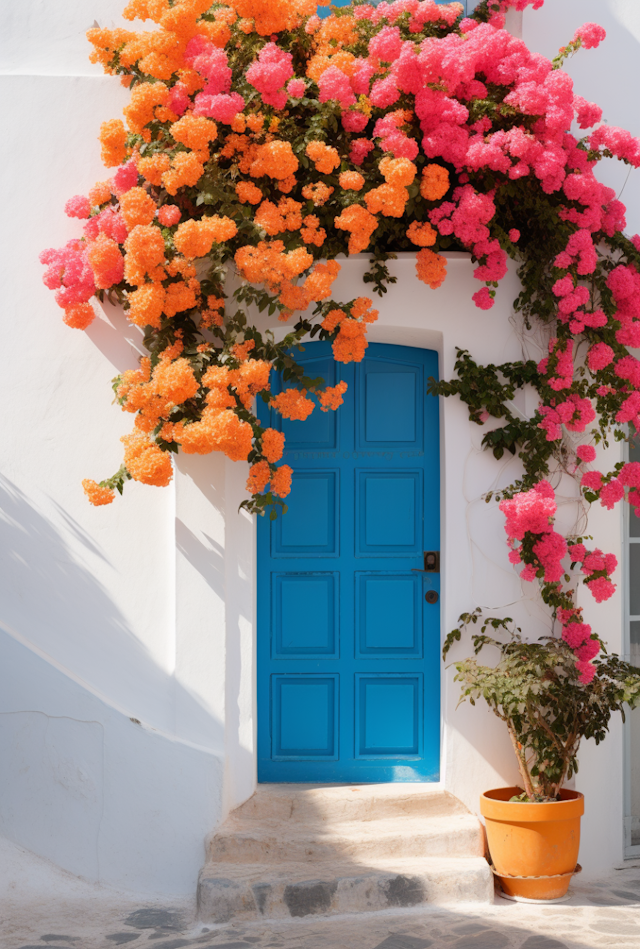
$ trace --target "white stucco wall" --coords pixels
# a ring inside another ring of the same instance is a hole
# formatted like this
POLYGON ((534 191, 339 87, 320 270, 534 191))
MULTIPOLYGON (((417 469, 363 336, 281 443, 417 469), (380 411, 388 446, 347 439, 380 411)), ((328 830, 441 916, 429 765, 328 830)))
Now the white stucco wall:
MULTIPOLYGON (((93 8, 78 0, 46 5, 29 0, 0 8, 0 86, 5 104, 3 302, 2 392, 3 428, 0 494, 0 719, 0 833, 80 876, 146 893, 193 894, 206 833, 254 787, 254 525, 237 510, 244 486, 244 468, 217 457, 181 459, 173 487, 161 490, 128 483, 124 497, 106 509, 87 505, 79 481, 111 474, 121 462, 119 437, 130 428, 130 419, 111 404, 110 379, 135 363, 140 335, 112 308, 84 334, 64 327, 51 293, 42 285, 38 252, 76 235, 78 225, 63 216, 64 200, 108 175, 99 162, 99 123, 120 113, 127 91, 88 62, 84 32, 96 17, 101 25, 127 25, 118 17, 124 0, 103 0, 93 8)), ((505 610, 536 634, 544 629, 544 613, 507 564, 500 515, 479 499, 484 490, 514 478, 515 462, 496 463, 479 449, 483 429, 469 424, 463 405, 448 399, 443 406, 443 632, 451 628, 460 612, 478 605, 505 610)), ((468 259, 456 258, 444 287, 431 292, 414 278, 412 260, 398 260, 399 283, 380 304, 381 318, 370 339, 439 349, 443 376, 451 373, 457 343, 484 361, 517 357, 521 347, 508 322, 517 285, 513 274, 503 283, 495 309, 483 314, 469 302, 475 288, 468 259)), ((568 64, 580 93, 603 104, 606 119, 640 133, 628 96, 637 84, 640 13, 634 0, 547 0, 543 11, 525 13, 523 30, 530 45, 551 56, 585 19, 603 23, 611 37, 599 50, 583 52, 568 64)), ((444 780, 474 809, 479 790, 515 779, 510 749, 498 722, 479 709, 455 708, 455 693, 448 687, 444 702, 444 780)), ((617 725, 597 756, 587 744, 582 754, 579 786, 588 796, 582 864, 594 873, 620 861, 622 834, 622 730, 617 725)), ((611 648, 620 648, 621 602, 618 595, 605 606, 585 605, 600 630, 608 629, 611 648)), ((640 230, 637 177, 608 164, 607 173, 630 207, 630 230, 640 230)), ((615 514, 594 511, 590 527, 606 550, 620 551, 620 525, 615 514)), ((358 259, 346 262, 335 295, 354 296, 363 265, 358 259)))

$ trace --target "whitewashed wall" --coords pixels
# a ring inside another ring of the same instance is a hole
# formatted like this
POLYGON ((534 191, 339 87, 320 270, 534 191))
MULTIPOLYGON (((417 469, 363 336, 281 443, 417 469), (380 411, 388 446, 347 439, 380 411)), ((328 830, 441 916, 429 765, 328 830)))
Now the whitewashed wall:
MULTIPOLYGON (((124 497, 108 508, 93 509, 85 502, 79 481, 111 474, 120 464, 120 439, 131 420, 111 404, 110 378, 135 363, 140 336, 112 309, 86 333, 66 329, 50 292, 42 285, 38 252, 76 235, 78 227, 61 212, 66 199, 108 175, 99 162, 99 122, 119 114, 128 93, 88 62, 84 33, 96 17, 101 26, 126 25, 118 16, 124 0, 70 0, 48 5, 26 0, 0 8, 0 81, 6 113, 3 158, 3 255, 2 438, 0 508, 0 833, 76 874, 136 891, 170 894, 193 893, 206 833, 254 787, 254 529, 249 516, 236 513, 244 482, 244 468, 216 457, 181 460, 174 486, 164 490, 128 484, 124 497)), ((544 613, 507 564, 500 515, 479 499, 484 490, 513 479, 514 463, 499 465, 478 450, 483 430, 469 424, 462 406, 451 399, 443 405, 443 632, 452 626, 460 612, 477 604, 509 612, 536 634, 544 629, 544 613)), ((431 292, 414 278, 412 260, 398 260, 399 284, 381 304, 381 320, 371 331, 372 340, 438 348, 443 374, 451 374, 455 344, 464 345, 480 360, 516 358, 522 345, 508 323, 517 282, 509 276, 492 311, 482 314, 469 301, 475 288, 468 259, 452 258, 448 282, 431 292)), ((640 133, 631 103, 638 78, 640 12, 634 0, 547 0, 542 11, 524 14, 523 33, 531 46, 551 56, 585 19, 603 23, 611 38, 600 50, 582 52, 568 64, 581 94, 604 105, 606 119, 640 133)), ((474 808, 479 790, 515 779, 510 750, 498 722, 476 708, 454 711, 455 694, 445 691, 444 772, 446 784, 474 808)), ((622 731, 620 727, 596 754, 584 747, 579 786, 589 795, 582 863, 595 873, 621 859, 622 731)), ((613 167, 605 171, 630 206, 630 230, 640 230, 637 176, 613 167)), ((619 596, 590 614, 600 630, 608 626, 612 648, 620 648, 621 604, 619 596)), ((620 551, 620 525, 615 515, 597 513, 591 523, 604 549, 620 551)), ((356 258, 345 265, 336 294, 353 295, 364 264, 356 258)))

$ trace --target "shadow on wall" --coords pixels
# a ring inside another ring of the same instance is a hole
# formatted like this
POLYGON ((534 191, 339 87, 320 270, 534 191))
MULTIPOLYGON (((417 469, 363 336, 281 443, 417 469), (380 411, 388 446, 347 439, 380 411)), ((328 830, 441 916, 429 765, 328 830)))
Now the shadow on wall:
POLYGON ((203 839, 221 817, 223 724, 172 675, 160 668, 129 627, 126 619, 89 567, 80 563, 80 553, 107 562, 99 547, 68 514, 57 508, 51 521, 8 479, 0 476, 0 572, 4 586, 0 610, 0 833, 78 876, 147 894, 192 894, 203 857, 203 839), (160 722, 151 722, 113 694, 119 680, 128 680, 127 696, 139 685, 146 706, 160 722), (192 728, 208 735, 206 745, 176 731, 174 718, 176 706, 192 728), (96 682, 114 683, 114 689, 101 690, 96 682), (91 676, 82 675, 83 662, 91 676))

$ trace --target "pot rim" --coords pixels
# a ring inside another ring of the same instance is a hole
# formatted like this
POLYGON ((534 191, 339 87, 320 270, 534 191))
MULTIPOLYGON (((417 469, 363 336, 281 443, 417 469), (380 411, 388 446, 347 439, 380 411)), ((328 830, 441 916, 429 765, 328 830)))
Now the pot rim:
POLYGON ((509 798, 523 792, 520 787, 504 787, 485 791, 480 797, 480 812, 486 819, 509 822, 534 822, 567 820, 581 817, 584 813, 584 795, 580 792, 562 788, 560 793, 564 800, 552 802, 520 802, 510 801, 509 798))

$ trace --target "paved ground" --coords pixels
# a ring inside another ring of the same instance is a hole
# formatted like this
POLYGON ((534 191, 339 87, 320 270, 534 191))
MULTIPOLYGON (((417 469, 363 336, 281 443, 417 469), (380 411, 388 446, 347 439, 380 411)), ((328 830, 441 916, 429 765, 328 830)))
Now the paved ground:
POLYGON ((517 904, 498 898, 493 905, 466 904, 415 911, 384 912, 370 916, 349 916, 208 927, 195 922, 193 903, 180 900, 169 905, 139 900, 87 884, 55 871, 47 864, 6 843, 0 846, 0 949, 174 949, 430 949, 598 949, 602 947, 640 949, 640 868, 615 871, 607 881, 587 881, 576 877, 570 902, 545 907, 517 904))

